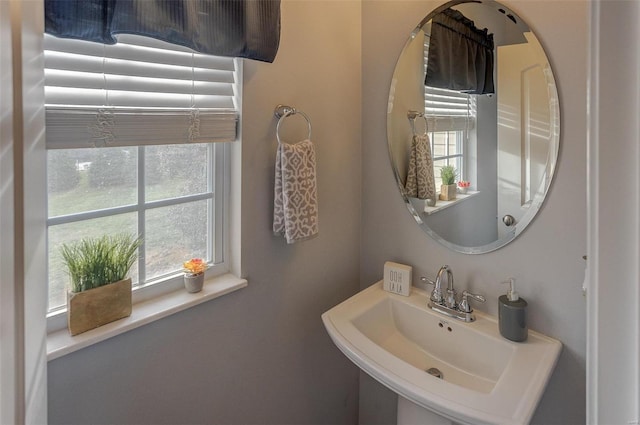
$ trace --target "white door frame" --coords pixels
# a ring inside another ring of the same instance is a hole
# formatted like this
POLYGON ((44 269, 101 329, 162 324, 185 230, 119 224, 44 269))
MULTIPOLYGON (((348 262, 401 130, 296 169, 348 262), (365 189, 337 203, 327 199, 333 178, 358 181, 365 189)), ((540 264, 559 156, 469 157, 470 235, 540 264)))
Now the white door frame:
POLYGON ((22 354, 17 350, 20 331, 16 314, 16 300, 14 271, 14 203, 13 160, 13 75, 11 9, 9 2, 0 1, 0 170, 0 395, 0 423, 21 423, 18 405, 23 404, 22 398, 17 396, 17 389, 24 384, 18 381, 23 375, 20 370, 20 365, 17 360, 22 354))
POLYGON ((46 195, 46 153, 44 143, 44 73, 42 43, 44 23, 44 0, 0 0, 0 34, 2 38, 0 49, 0 98, 0 307, 0 423, 21 424, 43 424, 47 422, 46 353, 46 313, 47 301, 46 278, 46 209, 41 207, 46 195))
POLYGON ((640 2, 619 0, 590 1, 590 28, 588 100, 588 156, 587 160, 588 210, 587 335, 587 424, 617 423, 639 424, 640 304, 639 290, 640 276, 640 99, 640 31, 637 24, 640 19, 640 2))

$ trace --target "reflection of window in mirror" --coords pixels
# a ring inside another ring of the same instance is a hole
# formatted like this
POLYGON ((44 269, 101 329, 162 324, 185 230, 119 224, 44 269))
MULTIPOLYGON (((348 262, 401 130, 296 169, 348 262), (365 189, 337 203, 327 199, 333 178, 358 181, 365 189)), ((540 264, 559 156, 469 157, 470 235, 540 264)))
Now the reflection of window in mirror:
POLYGON ((429 133, 431 142, 431 146, 433 154, 434 168, 434 175, 439 177, 442 166, 451 165, 458 171, 457 181, 466 179, 465 166, 464 146, 466 138, 466 131, 437 131, 429 133))
MULTIPOLYGON (((434 167, 434 175, 439 178, 441 168, 446 165, 453 165, 458 172, 457 180, 466 180, 472 182, 472 190, 476 189, 477 181, 476 177, 475 150, 472 143, 475 139, 476 107, 476 96, 452 90, 431 87, 424 85, 425 111, 428 124, 428 133, 431 143, 434 167)), ((425 74, 428 60, 429 38, 427 34, 424 38, 424 58, 425 74)))

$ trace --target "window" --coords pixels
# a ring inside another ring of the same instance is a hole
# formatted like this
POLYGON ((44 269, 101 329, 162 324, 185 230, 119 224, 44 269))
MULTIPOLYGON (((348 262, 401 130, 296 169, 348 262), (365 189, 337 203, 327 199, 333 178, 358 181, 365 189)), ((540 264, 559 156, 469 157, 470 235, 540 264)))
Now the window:
POLYGON ((475 97, 467 94, 449 90, 429 87, 425 87, 425 111, 429 128, 428 134, 430 138, 434 164, 434 176, 439 176, 439 170, 445 165, 452 165, 457 169, 459 180, 470 180, 470 167, 468 163, 469 156, 467 151, 475 122, 475 97))
POLYGON ((204 258, 213 265, 213 272, 226 270, 224 197, 228 164, 225 143, 213 143, 235 140, 238 114, 237 60, 193 53, 187 49, 147 38, 127 35, 120 36, 118 44, 111 46, 45 35, 45 91, 47 128, 49 313, 55 313, 66 306, 66 274, 59 253, 59 246, 86 237, 121 232, 139 234, 145 240, 131 274, 136 288, 148 287, 159 282, 168 282, 180 275, 182 261, 192 257, 204 258))
MULTIPOLYGON (((425 86, 424 96, 425 100, 425 114, 427 120, 434 165, 434 173, 437 178, 440 174, 440 169, 445 165, 453 165, 458 172, 458 180, 475 180, 472 177, 474 166, 470 164, 469 141, 474 138, 473 132, 475 128, 476 110, 476 97, 466 93, 444 89, 425 86)), ((429 43, 429 37, 425 35, 424 52, 424 64, 426 73, 429 43)))
POLYGON ((465 164, 464 157, 464 144, 466 133, 465 131, 434 131, 429 133, 433 155, 434 171, 434 176, 439 176, 441 168, 446 165, 453 165, 459 173, 458 179, 463 179, 466 177, 463 172, 465 164))

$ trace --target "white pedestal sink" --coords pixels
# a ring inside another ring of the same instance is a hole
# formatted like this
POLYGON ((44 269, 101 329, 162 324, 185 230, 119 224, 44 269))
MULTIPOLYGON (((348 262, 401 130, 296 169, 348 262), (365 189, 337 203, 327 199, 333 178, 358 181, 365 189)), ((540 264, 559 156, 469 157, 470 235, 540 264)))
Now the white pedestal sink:
POLYGON ((443 316, 427 307, 428 293, 413 287, 410 297, 388 293, 382 289, 381 281, 322 314, 322 319, 332 340, 345 355, 364 371, 399 395, 399 422, 423 414, 427 417, 435 413, 430 423, 491 424, 523 424, 529 422, 547 384, 561 350, 561 342, 530 330, 527 342, 515 343, 500 337, 496 318, 476 311, 476 322, 466 323, 443 316), (435 377, 426 370, 436 368, 443 378, 435 377), (439 417, 450 422, 434 422, 439 417))

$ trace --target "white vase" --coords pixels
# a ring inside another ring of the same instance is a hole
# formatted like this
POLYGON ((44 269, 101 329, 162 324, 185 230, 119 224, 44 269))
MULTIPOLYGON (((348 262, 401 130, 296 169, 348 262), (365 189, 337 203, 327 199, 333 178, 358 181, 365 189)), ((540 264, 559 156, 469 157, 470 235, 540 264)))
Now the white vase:
POLYGON ((196 293, 201 291, 203 287, 204 281, 204 272, 196 274, 184 274, 184 284, 187 291, 191 293, 196 293))

